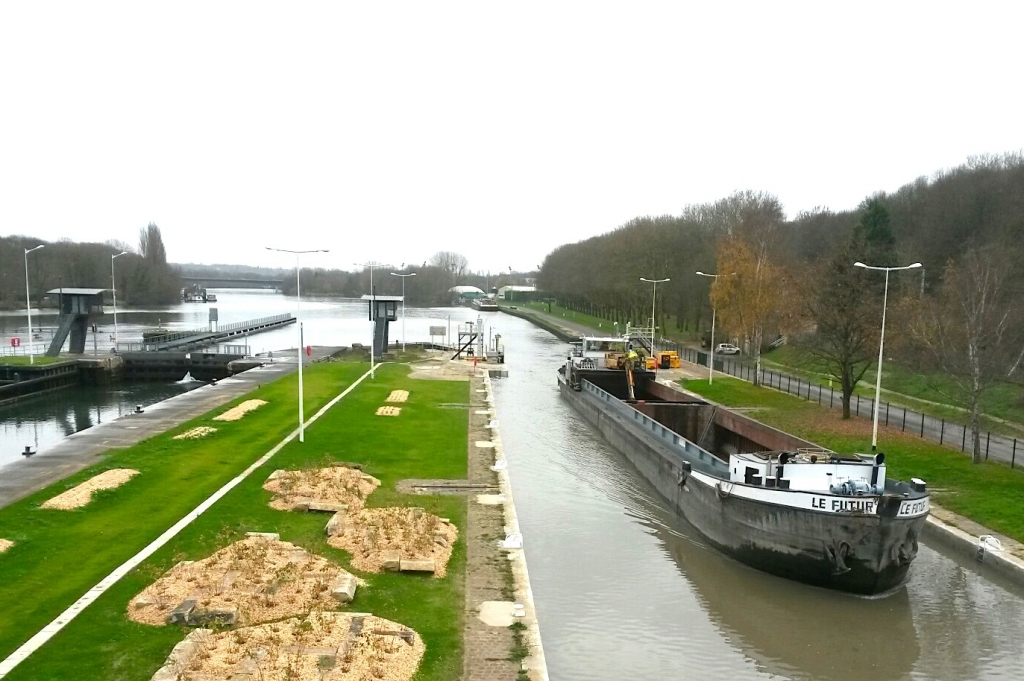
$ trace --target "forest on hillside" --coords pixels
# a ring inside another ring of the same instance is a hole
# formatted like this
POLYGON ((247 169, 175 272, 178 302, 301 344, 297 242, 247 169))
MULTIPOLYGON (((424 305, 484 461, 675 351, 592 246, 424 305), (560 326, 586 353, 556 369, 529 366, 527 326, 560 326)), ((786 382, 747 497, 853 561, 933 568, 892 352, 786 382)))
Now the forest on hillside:
POLYGON ((28 254, 28 280, 33 306, 41 306, 46 291, 62 287, 111 288, 111 257, 123 252, 116 260, 114 269, 119 304, 132 305, 168 304, 179 301, 181 285, 177 271, 168 262, 159 226, 151 223, 140 230, 139 244, 134 247, 123 242, 81 243, 67 239, 51 242, 20 235, 0 237, 0 309, 24 309, 26 292, 25 271, 25 250, 43 247, 28 254))
POLYGON ((982 395, 1001 382, 1024 379, 1024 155, 976 158, 959 167, 911 183, 890 194, 880 193, 866 198, 856 209, 837 212, 819 208, 787 220, 780 201, 770 193, 743 191, 709 204, 687 206, 679 216, 639 217, 609 233, 557 248, 544 259, 537 284, 565 307, 617 321, 650 326, 655 295, 648 280, 660 280, 653 322, 665 335, 668 326, 697 336, 717 321, 718 341, 735 341, 759 368, 762 354, 776 341, 796 345, 801 355, 840 383, 845 418, 855 386, 877 362, 880 354, 952 386, 944 393, 949 402, 967 408, 975 436, 974 461, 980 461, 979 406, 982 395), (883 310, 888 314, 884 347, 880 347, 883 310))
POLYGON ((799 271, 823 263, 845 245, 870 199, 880 201, 888 213, 899 262, 922 262, 924 271, 915 274, 930 292, 940 285, 944 268, 970 245, 1005 244, 1011 248, 1024 244, 1024 155, 974 158, 959 167, 915 180, 891 194, 880 193, 866 198, 860 206, 839 212, 820 207, 785 220, 781 203, 772 195, 745 190, 712 203, 686 206, 680 215, 638 217, 608 233, 559 247, 546 256, 538 276, 538 286, 571 308, 644 323, 650 316, 651 287, 639 281, 640 276, 652 279, 670 277, 672 281, 658 287, 659 313, 671 314, 680 328, 697 332, 711 323, 710 279, 695 276, 696 271, 715 272, 719 243, 734 233, 743 232, 756 219, 763 219, 771 225, 771 252, 774 262, 799 271))

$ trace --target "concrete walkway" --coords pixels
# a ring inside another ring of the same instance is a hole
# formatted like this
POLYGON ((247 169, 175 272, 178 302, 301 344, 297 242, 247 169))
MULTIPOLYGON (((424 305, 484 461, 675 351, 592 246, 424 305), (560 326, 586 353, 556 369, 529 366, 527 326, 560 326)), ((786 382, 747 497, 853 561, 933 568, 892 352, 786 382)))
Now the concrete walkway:
MULTIPOLYGON (((98 462, 109 450, 126 448, 152 436, 162 433, 235 399, 266 383, 274 381, 297 370, 298 365, 295 351, 274 351, 274 359, 262 367, 250 370, 220 381, 215 385, 210 384, 150 406, 141 414, 130 414, 70 435, 55 446, 32 457, 0 467, 0 509, 98 462)), ((307 362, 320 361, 341 349, 336 347, 315 347, 307 362)))

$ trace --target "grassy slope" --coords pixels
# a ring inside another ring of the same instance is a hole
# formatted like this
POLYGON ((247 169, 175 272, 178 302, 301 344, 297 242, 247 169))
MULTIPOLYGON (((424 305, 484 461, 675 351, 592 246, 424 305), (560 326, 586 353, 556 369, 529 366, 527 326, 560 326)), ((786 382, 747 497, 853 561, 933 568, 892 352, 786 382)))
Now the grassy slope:
MULTIPOLYGON (((1024 541, 1024 509, 1020 502, 1024 487, 1024 471, 993 463, 972 464, 967 455, 879 425, 879 449, 886 452, 889 475, 903 479, 919 477, 927 481, 936 501, 949 509, 1017 540, 1024 541)), ((686 388, 727 406, 758 407, 750 416, 838 452, 870 452, 871 422, 861 419, 841 420, 837 411, 766 388, 757 388, 739 379, 717 378, 711 386, 704 380, 683 381, 686 388)))
MULTIPOLYGON (((406 477, 464 477, 466 462, 466 411, 438 409, 436 402, 466 402, 467 384, 416 382, 411 400, 398 419, 377 419, 371 415, 393 387, 411 387, 404 368, 392 366, 379 371, 375 383, 364 383, 306 432, 306 444, 293 442, 140 567, 117 584, 9 677, 13 679, 83 678, 108 679, 148 679, 183 633, 176 628, 140 626, 123 615, 130 598, 179 560, 202 558, 252 530, 281 532, 282 538, 347 564, 345 554, 326 545, 323 533, 325 515, 283 513, 269 509, 262 483, 272 469, 308 465, 329 459, 361 462, 384 482, 370 505, 400 502, 423 506, 462 525, 465 517, 465 499, 417 497, 400 501, 392 490, 394 479, 406 477)), ((294 380, 285 379, 258 392, 271 403, 236 423, 216 424, 220 431, 206 440, 175 442, 166 433, 107 459, 103 467, 132 466, 144 474, 78 512, 42 512, 34 506, 67 485, 38 494, 0 512, 0 535, 20 541, 0 562, 0 600, 7 610, 0 624, 0 654, 6 655, 82 593, 292 430, 294 380)), ((465 552, 462 542, 457 544, 447 579, 401 575, 369 575, 370 586, 359 593, 354 607, 394 619, 417 629, 429 644, 419 679, 455 679, 461 669, 462 580, 465 552)), ((307 406, 310 414, 366 369, 364 364, 319 365, 306 374, 307 406)), ((209 421, 204 416, 173 432, 209 421)))
MULTIPOLYGON (((7 364, 7 365, 24 366, 30 365, 30 358, 26 355, 19 355, 15 356, 6 356, 0 357, 0 365, 7 364)), ((69 361, 69 357, 48 357, 44 355, 35 355, 32 361, 36 365, 44 365, 62 362, 69 361)))
MULTIPOLYGON (((950 379, 940 374, 923 375, 901 367, 891 362, 886 362, 883 367, 883 400, 890 399, 931 415, 964 424, 968 418, 964 409, 948 406, 960 392, 950 379)), ((987 391, 982 400, 981 408, 984 414, 1019 424, 1024 424, 1024 386, 1010 383, 1002 383, 987 391)), ((803 353, 797 347, 785 346, 764 355, 763 359, 767 365, 777 365, 780 369, 811 380, 825 383, 829 380, 823 362, 803 353)), ((870 399, 874 394, 875 367, 873 363, 855 392, 870 399)), ((996 421, 984 419, 983 427, 1012 436, 1020 436, 1021 430, 1005 426, 996 421)))

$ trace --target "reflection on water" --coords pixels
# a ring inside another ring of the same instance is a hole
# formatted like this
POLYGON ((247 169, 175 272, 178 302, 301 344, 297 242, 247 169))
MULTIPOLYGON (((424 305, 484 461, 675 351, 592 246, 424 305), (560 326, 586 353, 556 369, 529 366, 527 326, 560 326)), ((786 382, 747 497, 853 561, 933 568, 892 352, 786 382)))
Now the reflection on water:
POLYGON ((170 384, 134 383, 105 387, 95 386, 70 388, 49 393, 10 405, 0 407, 0 466, 20 459, 25 446, 30 445, 38 452, 44 451, 67 436, 98 424, 115 419, 132 411, 137 404, 147 406, 184 392, 202 384, 196 383, 174 383, 170 384))
POLYGON ((701 545, 698 536, 558 395, 553 370, 564 359, 565 345, 525 322, 506 321, 503 336, 510 368, 509 378, 495 380, 495 397, 529 563, 546 655, 552 679, 789 679, 835 681, 1017 679, 1024 660, 1019 634, 1024 626, 1024 593, 992 582, 928 544, 922 546, 907 587, 884 599, 866 599, 801 585, 753 570, 701 545))

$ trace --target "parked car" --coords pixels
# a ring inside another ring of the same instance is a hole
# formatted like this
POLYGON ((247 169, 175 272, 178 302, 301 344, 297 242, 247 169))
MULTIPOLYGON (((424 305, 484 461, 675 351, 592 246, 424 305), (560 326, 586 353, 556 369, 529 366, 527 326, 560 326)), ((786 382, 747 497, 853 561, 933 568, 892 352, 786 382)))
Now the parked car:
POLYGON ((721 343, 716 346, 715 352, 716 354, 729 355, 738 354, 741 352, 739 347, 729 343, 721 343))

